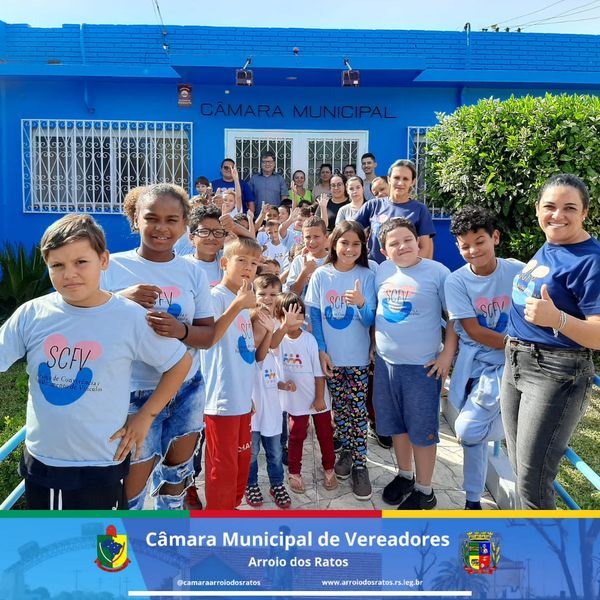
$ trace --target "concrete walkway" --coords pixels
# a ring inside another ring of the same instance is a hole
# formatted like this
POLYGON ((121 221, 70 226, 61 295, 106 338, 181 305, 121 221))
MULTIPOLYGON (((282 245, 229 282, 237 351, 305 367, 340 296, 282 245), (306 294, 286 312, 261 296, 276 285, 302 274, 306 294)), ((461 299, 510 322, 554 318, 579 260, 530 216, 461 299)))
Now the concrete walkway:
MULTIPOLYGON (((396 474, 395 457, 392 450, 381 448, 376 441, 369 438, 368 455, 368 467, 373 488, 373 497, 367 501, 360 501, 354 498, 351 491, 351 479, 339 482, 337 490, 327 491, 323 488, 323 474, 317 440, 311 425, 304 449, 302 473, 306 489, 304 494, 296 494, 288 490, 292 499, 291 509, 302 510, 372 510, 388 509, 395 508, 382 501, 382 489, 396 474)), ((438 501, 437 509, 463 510, 465 499, 462 489, 462 450, 456 439, 443 414, 440 414, 440 442, 438 446, 437 459, 433 482, 433 487, 438 501)), ((264 450, 259 456, 259 483, 265 499, 264 505, 258 509, 249 507, 243 502, 240 510, 278 510, 269 494, 269 485, 266 470, 264 450)), ((490 494, 486 492, 481 504, 484 509, 493 510, 498 508, 490 494)), ((196 482, 204 504, 203 483, 203 472, 196 482)))

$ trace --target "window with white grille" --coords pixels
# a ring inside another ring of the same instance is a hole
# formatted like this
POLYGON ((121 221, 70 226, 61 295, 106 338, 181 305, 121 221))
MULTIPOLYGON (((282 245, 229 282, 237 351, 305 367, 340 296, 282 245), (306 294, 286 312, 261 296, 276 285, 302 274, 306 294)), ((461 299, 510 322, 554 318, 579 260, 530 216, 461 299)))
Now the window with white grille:
POLYGON ((82 211, 96 213, 121 213, 123 198, 131 188, 161 182, 168 182, 180 185, 189 191, 191 186, 192 144, 192 123, 179 122, 25 119, 22 123, 22 139, 24 211, 37 213, 82 211))
POLYGON ((415 163, 417 174, 414 196, 416 199, 427 204, 427 194, 425 177, 427 166, 427 132, 432 127, 424 127, 408 126, 408 133, 407 154, 411 160, 415 163))
POLYGON ((243 179, 247 180, 254 174, 260 171, 260 155, 268 149, 275 154, 276 164, 276 172, 281 173, 289 185, 293 171, 300 169, 307 174, 306 188, 312 189, 319 179, 319 168, 322 163, 331 163, 334 171, 341 171, 345 165, 351 163, 356 164, 360 162, 360 156, 368 151, 368 131, 329 131, 261 130, 225 129, 226 155, 234 159, 243 179))

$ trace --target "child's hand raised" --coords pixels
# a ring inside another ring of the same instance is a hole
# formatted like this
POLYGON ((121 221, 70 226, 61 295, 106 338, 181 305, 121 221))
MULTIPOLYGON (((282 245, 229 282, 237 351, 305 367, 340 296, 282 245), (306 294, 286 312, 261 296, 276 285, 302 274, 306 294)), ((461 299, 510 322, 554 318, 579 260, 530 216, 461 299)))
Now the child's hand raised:
POLYGON ((149 284, 138 284, 122 290, 117 294, 135 302, 145 308, 152 308, 162 292, 161 288, 157 286, 149 284))
POLYGON ((179 321, 172 315, 166 312, 160 311, 149 311, 146 316, 146 320, 155 333, 164 337, 176 338, 178 339, 183 337, 186 332, 186 328, 183 322, 179 321))
POLYGON ((316 261, 308 258, 308 249, 304 248, 302 252, 303 260, 303 265, 302 272, 303 276, 309 278, 316 269, 317 265, 316 261))
POLYGON ((300 326, 304 321, 304 315, 301 308, 298 304, 291 304, 289 309, 283 308, 284 318, 283 323, 283 327, 288 331, 293 330, 300 326))
POLYGON ((237 293, 236 301, 240 309, 240 310, 253 308, 256 304, 256 300, 254 292, 252 283, 247 279, 243 279, 240 288, 237 293))
POLYGON ((258 323, 267 331, 271 333, 274 331, 276 323, 274 319, 271 315, 268 308, 263 306, 257 316, 258 323))
POLYGON ((344 297, 347 304, 352 305, 356 305, 359 309, 363 307, 365 303, 365 299, 361 292, 360 280, 356 278, 353 290, 349 290, 344 293, 344 297))
POLYGON ((144 440, 155 417, 143 411, 137 413, 128 415, 125 425, 111 436, 110 441, 121 438, 121 441, 114 456, 114 460, 119 462, 125 459, 135 446, 135 452, 131 460, 137 460, 140 458, 144 440))

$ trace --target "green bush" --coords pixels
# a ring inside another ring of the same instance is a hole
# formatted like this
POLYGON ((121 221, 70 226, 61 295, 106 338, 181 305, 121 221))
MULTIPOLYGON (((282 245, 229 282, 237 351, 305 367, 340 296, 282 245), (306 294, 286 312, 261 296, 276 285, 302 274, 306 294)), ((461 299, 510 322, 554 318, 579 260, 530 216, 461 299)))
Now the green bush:
MULTIPOLYGON (((2 407, 0 411, 0 446, 9 440, 25 423, 28 383, 28 379, 24 362, 19 362, 11 367, 6 373, 0 374, 0 397, 2 401, 2 407)), ((17 469, 22 449, 22 445, 12 453, 0 465, 0 501, 4 500, 20 481, 17 469)))
POLYGON ((429 131, 427 138, 427 159, 426 178, 428 202, 451 213, 469 203, 489 208, 498 215, 501 229, 504 233, 500 253, 527 261, 545 240, 536 222, 534 205, 538 192, 547 177, 563 172, 572 173, 581 177, 589 187, 593 204, 586 225, 587 231, 597 236, 600 232, 600 213, 597 209, 600 196, 600 99, 594 96, 548 94, 543 97, 512 97, 504 101, 486 99, 473 106, 463 106, 451 115, 438 114, 439 123, 429 131))
POLYGON ((0 254, 0 323, 7 319, 18 306, 32 299, 50 292, 51 284, 46 267, 38 247, 34 246, 29 254, 21 243, 15 247, 6 242, 0 254))

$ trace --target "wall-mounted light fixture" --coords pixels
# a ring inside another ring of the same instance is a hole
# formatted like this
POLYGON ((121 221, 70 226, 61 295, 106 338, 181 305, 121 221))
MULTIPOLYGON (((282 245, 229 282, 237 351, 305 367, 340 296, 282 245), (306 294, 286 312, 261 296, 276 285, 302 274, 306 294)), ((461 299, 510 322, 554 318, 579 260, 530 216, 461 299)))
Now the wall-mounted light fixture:
POLYGON ((348 69, 342 72, 342 87, 359 87, 360 83, 360 72, 357 70, 353 70, 347 58, 344 59, 344 64, 348 69))
POLYGON ((239 86, 245 86, 243 87, 253 86, 253 71, 246 69, 251 63, 251 57, 248 57, 244 65, 241 69, 236 70, 236 85, 239 86))

